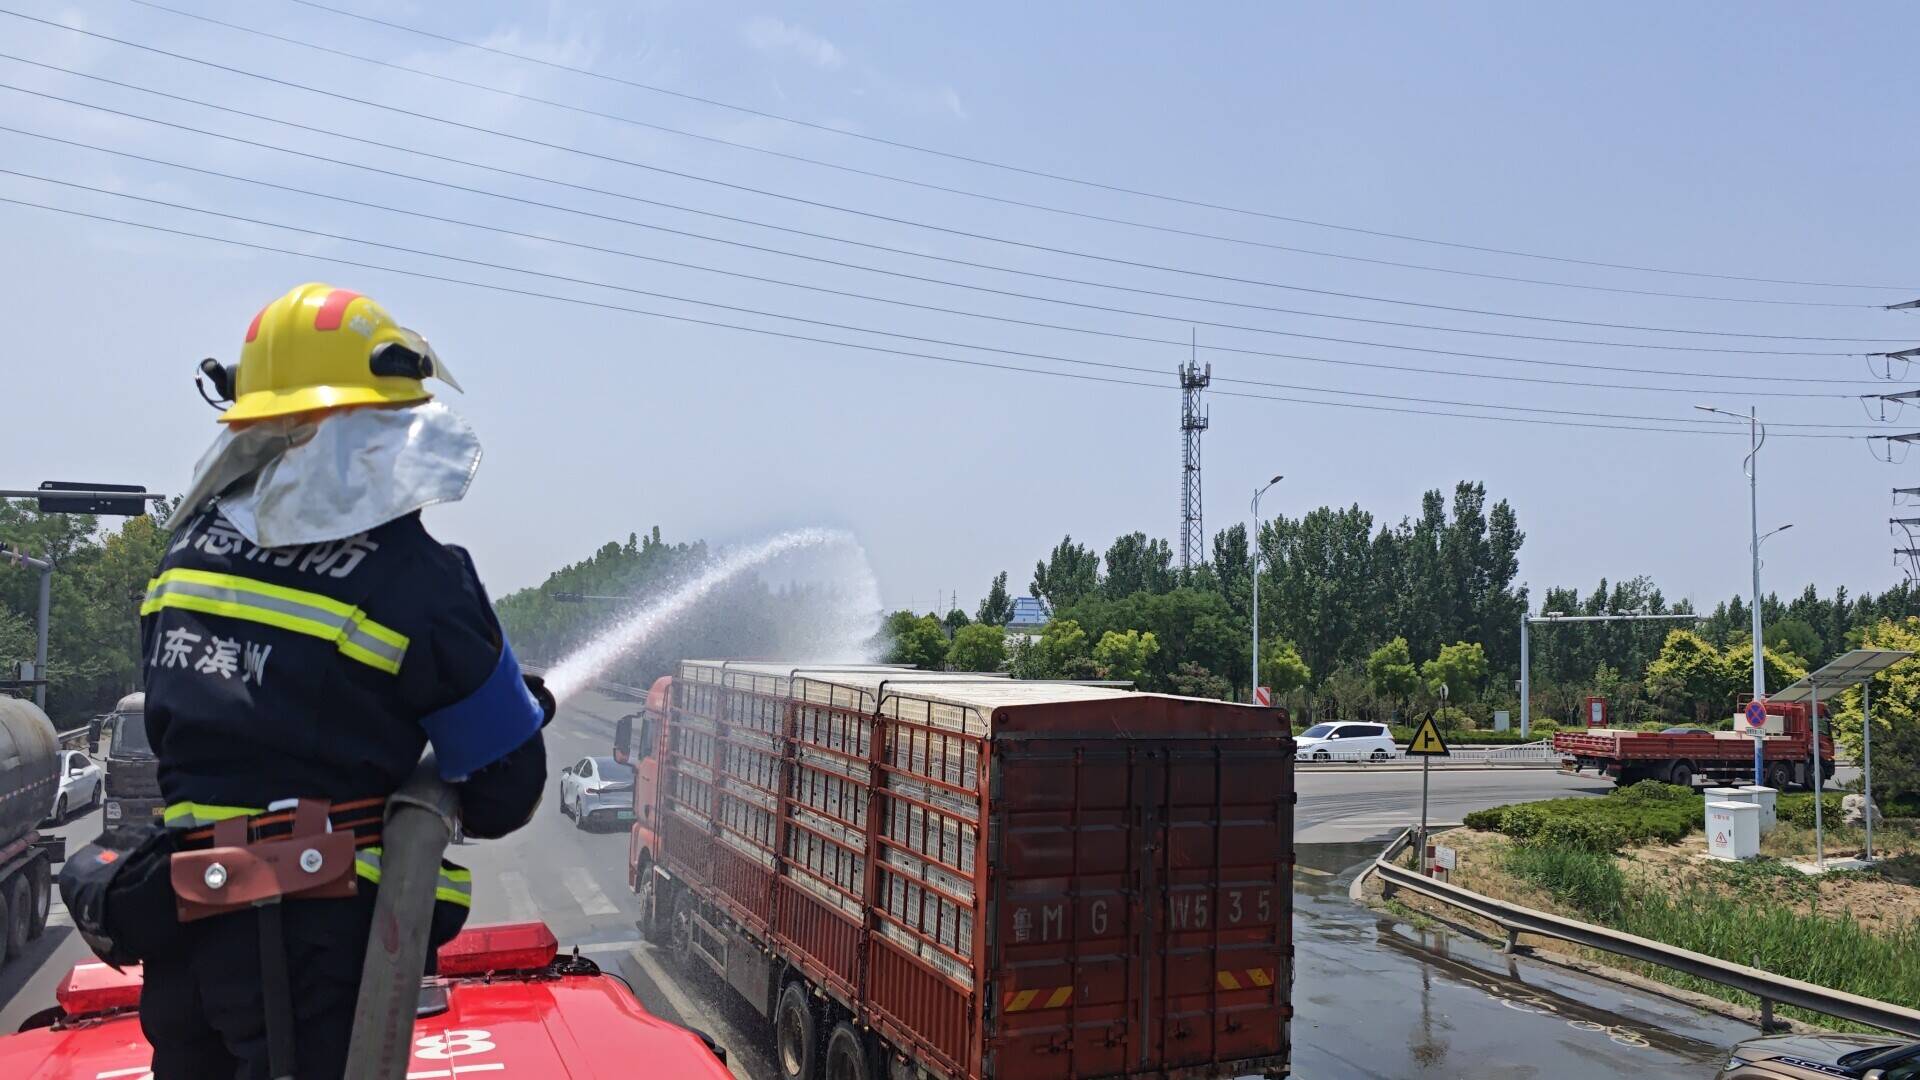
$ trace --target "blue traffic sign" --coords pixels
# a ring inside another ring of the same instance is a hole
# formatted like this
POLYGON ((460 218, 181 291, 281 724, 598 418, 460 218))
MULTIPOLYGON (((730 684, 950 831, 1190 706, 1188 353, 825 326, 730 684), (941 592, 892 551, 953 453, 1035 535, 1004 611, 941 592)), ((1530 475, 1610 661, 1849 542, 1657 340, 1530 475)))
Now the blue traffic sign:
POLYGON ((1766 724, 1768 715, 1764 701, 1760 699, 1754 699, 1747 704, 1745 711, 1745 719, 1751 730, 1758 730, 1764 728, 1766 724))

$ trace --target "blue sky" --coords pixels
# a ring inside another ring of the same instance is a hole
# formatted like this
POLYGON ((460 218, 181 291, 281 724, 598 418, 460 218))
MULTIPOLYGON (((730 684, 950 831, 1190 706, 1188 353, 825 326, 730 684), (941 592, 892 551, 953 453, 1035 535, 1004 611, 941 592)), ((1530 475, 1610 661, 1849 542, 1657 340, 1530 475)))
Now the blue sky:
MULTIPOLYGON (((1252 486, 1283 471, 1268 511, 1357 502, 1387 521, 1415 511, 1420 491, 1474 478, 1516 505, 1528 536, 1521 576, 1536 588, 1651 573, 1669 595, 1709 603, 1746 587, 1745 439, 1496 422, 1354 409, 1327 402, 1566 420, 1571 416, 1329 395, 1330 390, 1650 418, 1589 423, 1698 428, 1694 404, 1759 408, 1778 436, 1920 431, 1920 413, 1871 429, 1854 394, 1882 391, 1859 356, 1777 356, 1633 348, 1623 343, 1862 354, 1920 343, 1920 316, 1872 307, 1918 297, 1910 57, 1920 15, 1907 5, 1166 5, 591 3, 381 4, 394 21, 702 97, 993 161, 1301 219, 1593 261, 1892 289, 1812 288, 1607 269, 1383 238, 1119 194, 888 147, 464 49, 284 1, 165 0, 170 6, 401 66, 377 68, 119 0, 4 0, 10 11, 482 128, 408 117, 0 15, 0 51, 324 130, 307 132, 0 58, 0 82, 318 155, 304 159, 0 89, 0 124, 259 180, 571 242, 568 246, 310 197, 0 131, 0 168, 495 265, 477 268, 0 174, 0 196, 292 249, 291 257, 0 204, 8 352, 0 484, 122 479, 177 492, 214 428, 189 379, 200 356, 233 357, 250 314, 289 285, 314 278, 368 292, 433 340, 469 390, 448 399, 479 428, 488 456, 468 501, 429 518, 437 533, 470 546, 497 592, 528 584, 607 539, 659 524, 669 538, 745 539, 802 523, 846 526, 863 537, 889 605, 932 606, 936 591, 957 589, 969 608, 1000 568, 1018 585, 1063 532, 1102 545, 1134 527, 1174 538, 1179 504, 1178 346, 928 311, 933 306, 1122 335, 1319 359, 1208 352, 1216 376, 1320 390, 1215 383, 1218 389, 1316 402, 1214 396, 1204 454, 1209 529, 1244 519, 1252 486), (426 70, 718 139, 1008 199, 1333 254, 1583 285, 1856 307, 1686 300, 1407 269, 1098 222, 908 186, 433 81, 426 70), (398 270, 974 361, 1164 384, 1152 389, 948 364, 410 278, 398 270), (1138 373, 888 338, 610 290, 607 285, 924 338, 1149 369, 1138 373), (1302 288, 1567 320, 1824 340, 1687 335, 1476 315, 1303 292, 1302 288), (1343 321, 1340 316, 1623 344, 1580 345, 1343 321), (1440 374, 1432 370, 1665 387, 1666 391, 1601 389, 1440 374), (326 131, 495 166, 525 179, 335 139, 326 131), (574 208, 574 214, 428 185, 418 177, 574 208), (1353 344, 1221 328, 1218 323, 1373 342, 1353 344), (716 272, 888 297, 879 303, 716 272), (1019 242, 968 238, 871 214, 1019 242)), ((1762 525, 1796 524, 1766 549, 1769 587, 1890 585, 1889 488, 1920 484, 1920 465, 1879 464, 1861 438, 1777 438, 1762 452, 1762 525)))

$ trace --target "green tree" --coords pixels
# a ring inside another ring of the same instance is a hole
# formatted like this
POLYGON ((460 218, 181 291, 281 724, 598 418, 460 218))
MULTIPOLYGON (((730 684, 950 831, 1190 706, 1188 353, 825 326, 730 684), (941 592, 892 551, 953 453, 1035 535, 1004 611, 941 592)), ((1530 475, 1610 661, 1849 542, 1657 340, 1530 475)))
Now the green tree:
POLYGON ((1230 700, 1233 690, 1228 680, 1207 670, 1203 665, 1190 661, 1181 663, 1170 677, 1168 689, 1172 693, 1184 696, 1220 700, 1230 700))
MULTIPOLYGON (((1780 691, 1805 676, 1808 669, 1799 657, 1790 653, 1782 653, 1769 646, 1763 650, 1763 671, 1766 690, 1770 694, 1780 691)), ((1750 641, 1741 641, 1728 648, 1724 655, 1729 672, 1739 685, 1750 692, 1753 655, 1750 641)))
POLYGON ((1270 687, 1277 699, 1281 696, 1304 688, 1310 684, 1313 674, 1292 642, 1281 639, 1272 642, 1264 648, 1262 659, 1262 684, 1270 687))
POLYGON ((1137 685, 1143 681, 1147 673, 1149 663, 1161 649, 1154 633, 1135 630, 1120 632, 1110 630, 1105 632, 1093 650, 1092 659, 1103 678, 1130 681, 1137 685))
POLYGON ((1121 599, 1088 598, 1059 616, 1077 622, 1095 642, 1109 630, 1120 631, 1135 629, 1154 634, 1161 648, 1149 665, 1141 689, 1170 690, 1171 679, 1181 663, 1191 661, 1228 678, 1231 685, 1244 686, 1249 672, 1249 659, 1245 650, 1246 626, 1233 620, 1227 605, 1215 588, 1181 587, 1165 593, 1139 592, 1121 599))
MULTIPOLYGON (((1920 800, 1920 664, 1910 660, 1895 665, 1872 677, 1870 706, 1874 727, 1872 741, 1875 799, 1884 802, 1891 799, 1920 800)), ((1899 620, 1885 619, 1865 629, 1860 644, 1864 647, 1920 652, 1920 619, 1909 617, 1899 620)), ((1862 693, 1858 686, 1841 693, 1833 717, 1834 736, 1851 751, 1859 753, 1862 743, 1862 693)))
POLYGON ((1790 657, 1804 667, 1822 661, 1828 653, 1818 631, 1809 623, 1801 618, 1790 616, 1765 627, 1766 650, 1780 654, 1783 659, 1790 657))
POLYGON ((1215 535, 1212 545, 1212 557, 1208 565, 1213 573, 1213 585, 1227 602, 1229 610, 1235 619, 1245 621, 1250 618, 1251 594, 1251 559, 1247 527, 1243 524, 1237 523, 1215 535))
MULTIPOLYGON (((170 538, 164 526, 173 504, 156 505, 152 514, 117 520, 111 531, 99 531, 99 520, 88 515, 40 514, 34 501, 0 501, 0 540, 15 543, 37 557, 50 557, 56 566, 51 578, 48 668, 48 712, 61 727, 107 710, 119 696, 139 685, 140 649, 137 637, 139 604, 170 538)), ((39 572, 0 563, 0 670, 11 678, 21 662, 35 658, 39 572)))
POLYGON ((1090 548, 1073 542, 1068 534, 1051 552, 1049 558, 1037 563, 1031 586, 1032 595, 1045 599, 1052 610, 1058 612, 1094 592, 1098 585, 1099 556, 1090 548))
POLYGON ((1645 683, 1647 693, 1669 718, 1705 723, 1732 709, 1740 680, 1725 656, 1701 635, 1690 630, 1674 629, 1669 632, 1659 654, 1647 665, 1645 683))
POLYGON ((1004 626, 1010 621, 1013 611, 1013 602, 1007 591, 1008 573, 1003 571, 994 577, 989 592, 980 604, 975 617, 977 622, 997 626, 1004 626))
POLYGON ((1411 659, 1406 638, 1396 637, 1370 653, 1366 662, 1367 677, 1375 694, 1384 699, 1399 702, 1403 709, 1420 684, 1419 673, 1411 659))
POLYGON ((918 616, 908 611, 897 611, 888 617, 882 631, 887 643, 885 658, 887 663, 906 664, 920 669, 939 670, 945 661, 949 646, 942 624, 930 614, 918 616))
POLYGON ((1459 704, 1475 701, 1488 672, 1488 663, 1483 646, 1477 642, 1469 643, 1463 641, 1441 647, 1438 656, 1425 662, 1421 668, 1421 673, 1431 692, 1438 696, 1441 687, 1446 686, 1448 702, 1459 704))
POLYGON ((991 672, 998 671, 1006 664, 1008 657, 1005 631, 999 627, 985 622, 978 622, 960 627, 954 634, 946 659, 953 670, 991 672))
POLYGON ((1087 633, 1078 623, 1070 619, 1054 619, 1042 628, 1040 639, 1040 661, 1044 674, 1038 677, 1051 678, 1075 677, 1076 673, 1088 668, 1091 663, 1091 649, 1087 633))
POLYGON ((1149 539, 1145 533, 1137 531, 1117 538, 1105 554, 1106 575, 1101 584, 1101 593, 1111 599, 1121 599, 1139 592, 1164 593, 1175 587, 1175 575, 1172 568, 1172 549, 1165 539, 1149 539))
POLYGON ((941 621, 943 631, 950 640, 954 638, 958 631, 971 622, 963 610, 956 607, 949 611, 941 621))
POLYGON ((1073 619, 1055 618, 1043 627, 1038 637, 1023 635, 1017 636, 1010 651, 1010 670, 1016 679, 1049 679, 1091 677, 1094 672, 1088 633, 1073 619))

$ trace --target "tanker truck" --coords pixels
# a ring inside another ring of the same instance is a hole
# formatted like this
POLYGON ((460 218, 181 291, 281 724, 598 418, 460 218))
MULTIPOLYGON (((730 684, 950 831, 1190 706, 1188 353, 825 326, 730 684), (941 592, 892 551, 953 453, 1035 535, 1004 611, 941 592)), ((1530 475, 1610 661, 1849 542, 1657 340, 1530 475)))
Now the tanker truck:
POLYGON ((40 836, 35 827, 47 817, 57 796, 58 741, 54 727, 44 712, 28 701, 0 696, 0 964, 16 959, 44 932, 50 910, 53 867, 64 859, 64 840, 40 836))

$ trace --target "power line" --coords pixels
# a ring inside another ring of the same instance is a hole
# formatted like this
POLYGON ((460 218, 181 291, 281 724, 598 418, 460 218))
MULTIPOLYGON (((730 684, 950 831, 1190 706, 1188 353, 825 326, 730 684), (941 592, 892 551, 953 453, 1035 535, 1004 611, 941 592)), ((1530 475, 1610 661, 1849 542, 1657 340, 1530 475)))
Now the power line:
POLYGON ((309 0, 287 0, 301 6, 438 41, 567 72, 618 85, 859 140, 1022 175, 1192 207, 1356 234, 1505 256, 1610 269, 1707 279, 1806 287, 1914 291, 1914 287, 1773 278, 1694 271, 1568 257, 1438 239, 1300 217, 1114 184, 948 151, 763 110, 607 74, 490 45, 481 44, 309 0))
MULTIPOLYGON (((8 169, 0 167, 0 175, 9 175, 107 196, 315 237, 495 270, 736 313, 858 333, 872 334, 925 344, 1082 366, 1160 375, 1159 369, 949 340, 776 312, 637 288, 595 279, 549 272, 287 224, 8 169)), ((1221 378, 1223 382, 1341 396, 1448 405, 1500 411, 1541 413, 1598 419, 1612 419, 1720 426, 1721 421, 1500 404, 1347 390, 1255 380, 1221 378)), ((1785 423, 1775 426, 1848 429, 1851 425, 1837 424, 1785 423)))
MULTIPOLYGON (((1163 392, 1167 385, 993 363, 823 338, 620 305, 605 302, 435 274, 273 246, 0 196, 0 202, 54 213, 302 259, 574 305, 831 346, 974 367, 1118 385, 1141 387, 1163 392)), ((1219 396, 1371 411, 1558 427, 1716 436, 1738 434, 1730 431, 1592 423, 1577 421, 1495 416, 1303 399, 1233 391, 1216 391, 1219 396)), ((1862 439, 1859 435, 1815 433, 1785 433, 1775 438, 1862 439)))
MULTIPOLYGON (((749 226, 908 257, 1050 281, 1173 299, 1351 322, 1524 340, 1670 352, 1793 357, 1851 357, 1878 355, 1853 351, 1828 352, 1739 347, 1602 341, 1435 326, 1353 316, 1342 316, 1126 286, 932 254, 683 205, 486 164, 262 114, 0 52, 0 58, 218 111, 374 147, 536 182, 749 226)), ((741 247, 968 290, 1111 313, 1133 315, 1232 330, 1472 358, 1513 359, 1477 353, 1374 342, 1148 312, 1027 293, 849 263, 646 223, 627 221, 636 226, 741 247)), ((1 82, 0 88, 218 138, 370 171, 405 176, 373 167, 300 152, 1 82)), ((527 200, 440 181, 427 182, 523 202, 527 200)), ((1645 369, 1621 369, 1656 374, 1645 369)), ((1546 361, 1515 361, 1552 364, 1546 361)))
MULTIPOLYGON (((2 8, 0 14, 212 69, 353 104, 533 146, 780 201, 948 235, 1133 268, 1185 275, 1227 283, 1278 289, 1326 297, 1485 317, 1576 326, 1713 338, 1748 338, 1757 340, 1873 343, 1898 343, 1911 339, 1779 334, 1657 326, 1574 319, 1441 304, 1303 286, 1102 255, 935 224, 781 192, 509 132, 309 85, 2 8)), ((1193 301, 1247 307, 1309 317, 1368 322, 1437 331, 1542 340, 1578 341, 1491 331, 1398 322, 1269 307, 1203 297, 1183 297, 1193 301)), ((1076 282, 1097 287, 1152 292, 1099 282, 1076 282)), ((1581 342, 1592 344, 1626 344, 1609 342, 1581 342)))
MULTIPOLYGON (((615 248, 408 209, 202 167, 27 130, 0 124, 0 130, 64 145, 232 181, 415 218, 676 267, 849 298, 1042 329, 1059 330, 1151 344, 1177 346, 1185 344, 1174 340, 1026 320, 873 295, 736 271, 615 248)), ((1716 392, 1686 387, 1642 386, 1556 380, 1385 364, 1209 345, 1212 351, 1337 365, 1500 380, 1557 386, 1693 394, 1716 392)), ((1796 391, 1740 391, 1744 393, 1781 397, 1855 399, 1859 395, 1844 393, 1818 394, 1796 391)), ((1727 379, 1764 379, 1769 377, 1700 373, 1700 377, 1727 379)), ((438 183, 380 169, 376 172, 430 184, 438 183)), ((240 141, 272 149, 285 149, 244 140, 240 141)), ((570 209, 536 202, 556 211, 570 209)), ((863 270, 858 264, 835 264, 863 270)), ((1858 381, 1878 385, 1877 380, 1858 381)))
POLYGON ((1883 304, 1725 296, 1632 288, 1500 274, 1329 251, 1142 221, 987 193, 869 169, 680 128, 396 63, 146 0, 126 0, 134 4, 214 26, 308 50, 568 112, 850 174, 998 204, 1173 235, 1324 258, 1497 281, 1609 293, 1690 300, 1773 306, 1884 310, 1883 304))

